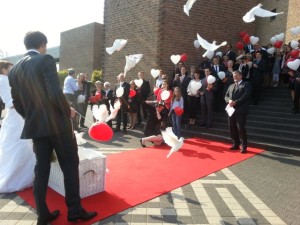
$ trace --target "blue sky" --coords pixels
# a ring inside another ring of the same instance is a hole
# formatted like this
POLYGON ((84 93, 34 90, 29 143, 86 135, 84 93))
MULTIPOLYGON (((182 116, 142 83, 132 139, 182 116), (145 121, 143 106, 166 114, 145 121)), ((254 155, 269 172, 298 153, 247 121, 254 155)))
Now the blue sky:
POLYGON ((21 1, 19 0, 11 0, 1 5, 1 19, 2 17, 0 40, 0 58, 1 56, 1 51, 6 56, 10 56, 18 54, 22 54, 26 52, 23 42, 23 40, 25 33, 31 30, 38 30, 44 33, 48 39, 48 48, 58 46, 60 43, 60 32, 75 28, 84 25, 94 22, 103 23, 103 16, 104 0, 87 0, 83 1, 65 0, 54 0, 50 1, 32 0, 21 1))

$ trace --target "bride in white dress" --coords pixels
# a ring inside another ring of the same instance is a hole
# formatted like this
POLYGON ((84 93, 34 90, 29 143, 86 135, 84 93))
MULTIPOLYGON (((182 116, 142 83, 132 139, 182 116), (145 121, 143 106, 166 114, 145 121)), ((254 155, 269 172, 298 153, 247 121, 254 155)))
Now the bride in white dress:
POLYGON ((24 140, 20 139, 21 134, 24 124, 24 120, 16 111, 13 106, 11 94, 11 90, 8 79, 8 75, 9 69, 13 66, 9 62, 0 60, 0 96, 5 104, 6 114, 2 122, 2 126, 0 129, 0 193, 8 193, 22 190, 23 189, 32 186, 34 175, 35 156, 33 152, 32 141, 30 140, 24 140))

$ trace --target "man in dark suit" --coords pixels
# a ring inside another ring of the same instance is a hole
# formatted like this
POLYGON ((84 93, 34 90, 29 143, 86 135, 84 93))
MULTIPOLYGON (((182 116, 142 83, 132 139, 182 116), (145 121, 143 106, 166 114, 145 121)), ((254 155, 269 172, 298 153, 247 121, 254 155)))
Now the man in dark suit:
POLYGON ((225 48, 226 48, 226 50, 223 55, 224 55, 228 56, 228 60, 232 60, 234 63, 236 59, 236 55, 232 50, 232 45, 229 43, 228 43, 225 48))
POLYGON ((127 119, 128 105, 128 101, 129 97, 130 87, 129 83, 125 82, 125 77, 123 73, 122 73, 118 75, 117 80, 118 78, 118 83, 116 87, 115 88, 115 93, 116 93, 118 88, 121 87, 123 87, 124 91, 123 95, 120 97, 119 98, 119 99, 121 103, 121 107, 117 114, 117 123, 116 127, 115 132, 119 132, 120 131, 121 121, 123 122, 123 133, 127 133, 127 119))
POLYGON ((264 75, 264 74, 267 68, 267 64, 265 60, 262 59, 262 53, 259 51, 258 50, 255 54, 256 59, 254 61, 253 59, 252 72, 252 77, 250 78, 252 86, 252 92, 253 104, 256 105, 257 105, 260 98, 262 83, 263 85, 264 75))
POLYGON ((225 100, 227 104, 235 109, 234 113, 230 116, 228 116, 228 120, 230 133, 230 136, 234 143, 233 144, 230 149, 233 150, 239 150, 240 140, 241 136, 241 141, 242 147, 240 153, 246 153, 247 147, 247 135, 245 126, 246 124, 246 118, 249 112, 249 103, 251 92, 251 85, 247 82, 242 80, 242 75, 240 71, 233 71, 233 78, 235 83, 230 85, 225 95, 225 100))
POLYGON ((85 100, 82 107, 82 116, 80 118, 79 123, 81 128, 87 128, 85 124, 85 118, 87 110, 88 104, 91 94, 91 88, 93 85, 93 84, 90 80, 89 82, 89 77, 87 73, 86 73, 82 76, 84 76, 82 83, 82 92, 85 96, 85 100))
POLYGON ((145 103, 144 103, 148 98, 151 92, 150 85, 149 81, 145 80, 144 77, 144 72, 142 71, 138 73, 138 77, 143 80, 143 83, 140 88, 137 89, 138 94, 139 98, 139 101, 137 107, 137 114, 138 124, 140 124, 142 120, 141 117, 141 108, 142 110, 144 119, 147 120, 147 111, 145 107, 145 103))
POLYGON ((38 214, 37 225, 46 225, 48 222, 57 218, 59 214, 59 210, 49 211, 46 201, 46 196, 51 163, 51 156, 54 148, 57 158, 64 175, 64 182, 66 194, 65 199, 68 209, 68 221, 73 222, 79 220, 87 220, 96 216, 97 212, 88 212, 83 209, 79 192, 79 170, 78 172, 79 160, 76 139, 72 130, 71 117, 75 117, 75 111, 69 105, 60 87, 55 61, 53 57, 46 54, 47 46, 47 37, 42 33, 37 31, 27 33, 24 39, 25 46, 28 51, 22 59, 10 69, 9 80, 14 105, 17 112, 25 119, 25 124, 21 136, 22 139, 33 139, 33 149, 36 155, 35 176, 33 187, 34 196, 38 214))
POLYGON ((180 88, 182 97, 183 97, 184 103, 184 111, 183 118, 182 122, 187 119, 188 113, 188 96, 187 89, 189 84, 191 80, 191 78, 188 74, 184 66, 183 68, 182 66, 181 70, 181 74, 177 74, 175 77, 173 84, 173 88, 178 87, 180 88))

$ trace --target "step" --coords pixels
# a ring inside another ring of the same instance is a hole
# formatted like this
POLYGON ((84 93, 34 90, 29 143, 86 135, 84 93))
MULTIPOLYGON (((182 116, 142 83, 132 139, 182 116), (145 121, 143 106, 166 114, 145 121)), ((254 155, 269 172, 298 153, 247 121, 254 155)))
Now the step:
MULTIPOLYGON (((289 142, 293 140, 286 140, 281 143, 267 142, 268 138, 267 135, 265 138, 262 134, 261 136, 263 140, 258 139, 257 140, 255 136, 249 135, 248 136, 248 146, 253 147, 264 149, 264 150, 269 151, 278 152, 288 154, 296 155, 300 155, 300 149, 299 144, 295 146, 285 145, 287 144, 284 143, 289 142)), ((215 129, 211 129, 199 128, 199 130, 197 129, 182 129, 183 133, 192 137, 202 137, 211 140, 224 142, 228 143, 232 143, 232 141, 229 136, 229 132, 226 133, 226 131, 216 132, 216 127, 215 129)))

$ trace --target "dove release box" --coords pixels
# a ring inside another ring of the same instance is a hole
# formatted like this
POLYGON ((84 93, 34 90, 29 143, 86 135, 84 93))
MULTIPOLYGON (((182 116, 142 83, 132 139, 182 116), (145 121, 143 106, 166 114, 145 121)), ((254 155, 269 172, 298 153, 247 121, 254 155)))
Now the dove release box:
MULTIPOLYGON (((99 193, 105 190, 105 185, 106 163, 106 156, 94 150, 80 147, 78 148, 79 162, 79 170, 80 190, 80 194, 81 198, 87 197, 94 194, 99 193)), ((57 159, 51 163, 51 167, 49 181, 48 186, 63 196, 65 196, 65 192, 63 178, 63 174, 61 170, 57 159)))

